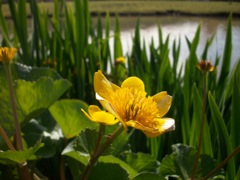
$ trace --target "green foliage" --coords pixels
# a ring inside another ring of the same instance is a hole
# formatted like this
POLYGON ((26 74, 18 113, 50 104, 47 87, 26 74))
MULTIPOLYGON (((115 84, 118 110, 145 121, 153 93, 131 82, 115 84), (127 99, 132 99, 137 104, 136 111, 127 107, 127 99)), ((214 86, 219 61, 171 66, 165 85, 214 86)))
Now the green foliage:
POLYGON ((5 151, 0 153, 0 163, 5 164, 19 164, 23 163, 28 160, 30 160, 37 150, 41 148, 44 145, 41 143, 37 143, 35 146, 25 150, 21 151, 5 151))
MULTIPOLYGON (((187 179, 191 177, 194 160, 196 156, 196 148, 199 142, 200 123, 202 115, 203 95, 203 76, 196 66, 200 58, 208 61, 208 51, 215 37, 214 35, 207 41, 201 57, 197 57, 197 48, 200 40, 201 24, 197 27, 193 41, 185 37, 189 50, 189 55, 184 64, 179 64, 179 57, 182 39, 174 40, 173 47, 169 46, 170 34, 164 41, 160 25, 158 30, 159 46, 155 47, 154 40, 149 46, 141 37, 140 18, 136 23, 132 41, 133 43, 132 52, 126 55, 123 54, 119 19, 116 15, 114 35, 110 37, 110 18, 107 12, 105 31, 99 15, 96 30, 92 24, 87 0, 75 0, 73 4, 66 4, 64 0, 60 1, 54 0, 54 15, 50 18, 46 9, 40 8, 37 1, 30 1, 33 30, 28 32, 26 12, 26 0, 21 0, 16 3, 12 0, 8 2, 14 26, 13 34, 9 33, 6 21, 0 11, 0 23, 3 40, 2 45, 12 46, 17 45, 18 51, 17 61, 30 66, 26 66, 18 63, 12 63, 11 67, 14 85, 15 99, 25 147, 23 151, 8 151, 2 137, 0 137, 0 155, 0 162, 3 166, 20 164, 26 161, 31 165, 32 169, 37 169, 50 178, 59 178, 63 176, 70 179, 80 179, 90 160, 103 145, 111 139, 119 125, 108 127, 91 122, 83 114, 81 109, 87 110, 88 104, 97 104, 93 87, 93 75, 100 68, 108 78, 119 85, 127 76, 138 76, 143 80, 148 94, 153 95, 161 91, 167 91, 173 98, 171 109, 166 116, 175 119, 176 125, 176 130, 155 138, 148 138, 142 133, 136 130, 128 129, 120 134, 104 151, 92 168, 88 179, 161 179, 165 179, 168 175, 187 179), (118 64, 114 61, 121 56, 127 57, 127 64, 118 64), (112 37, 114 41, 113 53, 110 50, 109 41, 112 37), (173 62, 171 62, 169 47, 173 48, 173 62), (146 54, 150 49, 150 59, 146 54), (59 164, 65 165, 59 170, 59 164), (49 169, 54 169, 50 174, 49 169)), ((232 16, 229 17, 223 58, 216 57, 215 66, 221 66, 221 68, 216 67, 214 71, 206 74, 208 95, 204 117, 204 125, 203 141, 199 163, 196 175, 197 178, 204 177, 240 145, 239 136, 240 76, 240 64, 238 60, 234 71, 230 72, 232 41, 232 16)), ((3 66, 0 66, 0 122, 12 142, 14 134, 13 115, 10 105, 6 77, 3 66)), ((214 174, 214 178, 221 178, 226 174, 226 179, 240 179, 240 157, 237 153, 223 168, 214 174)))
POLYGON ((149 180, 147 179, 156 180, 164 180, 166 179, 162 176, 156 175, 158 174, 150 173, 141 173, 139 174, 132 179, 135 180, 149 180))
MULTIPOLYGON (((230 154, 231 153, 233 149, 232 150, 231 142, 229 136, 228 131, 221 114, 219 110, 213 97, 209 91, 209 93, 208 95, 210 107, 212 114, 213 119, 215 127, 217 131, 217 134, 219 138, 219 149, 222 156, 226 156, 226 154, 230 154), (225 147, 224 149, 220 147, 225 147)), ((231 159, 228 164, 227 171, 227 177, 230 179, 234 179, 235 175, 235 170, 234 161, 235 160, 231 159)))
MULTIPOLYGON (((238 119, 240 119, 240 113, 239 109, 240 103, 239 98, 240 100, 240 61, 239 61, 235 70, 234 76, 233 79, 234 79, 232 97, 232 114, 231 119, 230 138, 232 146, 232 148, 236 148, 238 145, 239 147, 240 141, 238 137, 238 129, 240 128, 239 126, 238 119)), ((239 167, 240 163, 240 156, 238 155, 236 155, 235 160, 235 166, 236 168, 239 167)))
MULTIPOLYGON (((31 119, 39 115, 43 112, 48 108, 70 88, 71 84, 69 81, 60 77, 55 70, 51 69, 25 66, 17 63, 13 63, 11 67, 13 72, 14 87, 16 99, 17 107, 17 111, 19 116, 19 120, 22 126, 26 125, 31 119)), ((8 92, 6 78, 3 68, 3 66, 0 66, 1 81, 0 82, 1 87, 6 87, 0 89, 1 95, 1 100, 0 105, 1 107, 0 114, 1 123, 7 133, 11 136, 16 128, 13 125, 13 119, 11 109, 9 109, 10 103, 8 92)), ((0 138, 0 144, 3 142, 0 138)))
POLYGON ((139 172, 151 172, 156 173, 157 171, 158 165, 159 167, 159 162, 153 157, 148 154, 140 153, 132 153, 126 152, 121 154, 121 159, 123 160, 131 166, 136 170, 139 172))
POLYGON ((127 180, 129 179, 127 171, 122 168, 119 164, 114 163, 104 163, 100 162, 93 168, 92 173, 89 178, 91 180, 98 179, 102 180, 109 179, 113 179, 113 178, 117 180, 127 180), (101 176, 98 175, 102 174, 101 175, 101 176))
MULTIPOLYGON (((181 178, 182 179, 187 179, 191 178, 192 169, 194 164, 194 161, 196 157, 196 149, 182 144, 177 144, 172 146, 173 150, 173 152, 171 155, 167 155, 163 160, 159 168, 159 171, 160 175, 165 176, 177 176, 181 178)), ((199 164, 196 176, 197 178, 201 178, 207 175, 212 169, 216 167, 217 163, 216 161, 212 159, 209 155, 203 154, 200 157, 199 164)), ((218 175, 223 173, 224 172, 220 171, 214 175, 218 175)))
POLYGON ((77 100, 61 100, 52 105, 49 109, 50 112, 61 128, 63 132, 65 138, 69 139, 78 136, 81 130, 83 130, 86 128, 92 128, 96 127, 96 124, 88 120, 84 114, 82 113, 81 109, 87 110, 87 104, 81 101, 77 100))

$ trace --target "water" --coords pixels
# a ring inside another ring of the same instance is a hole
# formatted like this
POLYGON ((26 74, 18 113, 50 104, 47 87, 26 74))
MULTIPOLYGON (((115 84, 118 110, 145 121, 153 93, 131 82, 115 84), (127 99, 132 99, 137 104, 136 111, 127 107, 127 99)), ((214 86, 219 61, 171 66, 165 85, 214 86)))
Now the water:
MULTIPOLYGON (((206 17, 172 16, 151 16, 149 17, 140 17, 140 24, 142 43, 145 39, 146 44, 150 44, 153 37, 156 48, 159 44, 158 39, 158 23, 161 27, 164 41, 169 34, 170 36, 170 41, 169 45, 170 53, 172 53, 172 46, 174 39, 181 39, 180 63, 184 63, 188 56, 189 52, 185 38, 186 36, 191 41, 193 39, 198 26, 201 24, 200 42, 197 49, 197 55, 200 60, 207 40, 215 35, 214 39, 208 53, 208 60, 214 63, 216 59, 216 57, 220 56, 222 60, 225 45, 226 31, 227 30, 228 18, 226 17, 206 17)), ((123 51, 124 55, 130 54, 132 46, 132 39, 138 17, 133 17, 119 17, 120 26, 121 30, 121 38, 123 47, 123 51)), ((240 57, 240 18, 233 17, 232 26, 232 39, 233 43, 232 56, 231 67, 232 69, 240 57)), ((111 18, 110 24, 112 29, 111 34, 113 35, 113 31, 115 22, 115 18, 111 18)), ((113 37, 110 40, 110 46, 113 52, 113 37)), ((170 56, 171 60, 173 58, 170 56)), ((149 54, 149 48, 148 51, 149 54)))
MULTIPOLYGON (((191 42, 200 23, 201 23, 201 27, 200 42, 197 49, 197 53, 199 60, 204 49, 207 39, 208 39, 215 35, 214 39, 208 53, 208 60, 214 63, 216 59, 216 57, 220 56, 222 60, 225 43, 226 33, 228 21, 228 17, 202 17, 180 16, 170 16, 140 16, 142 17, 129 16, 119 17, 120 26, 121 30, 121 37, 124 55, 130 54, 132 46, 132 37, 134 36, 134 32, 136 24, 138 18, 140 18, 140 30, 142 41, 145 40, 146 44, 150 44, 152 37, 157 48, 159 44, 158 39, 158 24, 162 29, 163 37, 164 41, 169 34, 170 36, 170 41, 169 45, 170 53, 170 59, 172 59, 171 55, 172 51, 172 44, 175 39, 181 39, 181 46, 179 64, 184 63, 188 56, 189 52, 185 38, 186 36, 191 42)), ((240 58, 240 17, 233 17, 232 22, 232 40, 233 44, 232 53, 231 68, 235 67, 234 66, 240 58)), ((111 30, 110 35, 114 34, 115 17, 111 17, 110 20, 111 30)), ((111 52, 113 52, 113 38, 110 38, 110 44, 111 52)), ((29 20, 29 32, 31 32, 32 25, 31 24, 31 20, 29 20)), ((8 21, 8 25, 10 30, 12 29, 12 23, 8 21)), ((94 24, 96 24, 97 18, 92 18, 94 24)), ((102 21, 104 28, 105 17, 102 21)), ((0 32, 0 40, 2 38, 0 32)), ((148 53, 149 55, 149 49, 147 49, 148 53)), ((220 65, 221 67, 221 60, 220 65)))

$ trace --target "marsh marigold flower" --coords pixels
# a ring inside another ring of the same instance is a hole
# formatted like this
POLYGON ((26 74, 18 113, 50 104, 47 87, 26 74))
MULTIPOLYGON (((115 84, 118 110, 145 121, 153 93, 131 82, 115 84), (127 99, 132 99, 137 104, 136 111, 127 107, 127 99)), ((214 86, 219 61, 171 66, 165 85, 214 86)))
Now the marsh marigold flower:
POLYGON ((149 137, 154 137, 166 132, 170 131, 175 129, 175 121, 170 118, 162 118, 168 111, 171 105, 172 97, 168 95, 165 91, 159 93, 151 97, 146 94, 144 84, 140 78, 134 77, 130 77, 123 81, 121 87, 114 84, 107 80, 100 70, 94 74, 94 87, 96 94, 97 98, 105 109, 113 115, 122 123, 125 128, 128 126, 138 129, 142 131, 149 137))
POLYGON ((197 64, 197 68, 203 72, 203 73, 210 72, 214 70, 214 67, 211 63, 211 62, 203 60, 202 60, 197 64))
POLYGON ((119 57, 116 59, 116 63, 121 63, 126 64, 126 59, 125 58, 121 56, 122 57, 119 57))
POLYGON ((10 61, 14 58, 17 51, 17 50, 16 48, 2 47, 0 49, 0 61, 3 63, 10 63, 10 61))

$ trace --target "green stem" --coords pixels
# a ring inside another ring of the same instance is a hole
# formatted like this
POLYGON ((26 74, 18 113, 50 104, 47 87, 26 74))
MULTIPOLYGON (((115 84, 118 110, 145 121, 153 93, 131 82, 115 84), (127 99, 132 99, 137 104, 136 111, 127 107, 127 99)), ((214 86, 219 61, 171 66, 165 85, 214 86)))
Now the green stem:
MULTIPOLYGON (((23 145, 22 141, 20 124, 18 119, 17 108, 16 106, 14 94, 13 87, 11 71, 10 67, 11 68, 9 63, 5 63, 4 66, 6 73, 7 80, 8 84, 8 86, 10 97, 10 102, 13 114, 14 123, 15 129, 15 135, 16 149, 19 150, 23 150, 23 145)), ((25 180, 32 180, 32 178, 29 171, 27 164, 27 162, 24 162, 24 163, 18 166, 18 172, 20 179, 25 180)))
POLYGON ((4 64, 4 66, 6 73, 7 80, 9 89, 10 99, 11 106, 13 113, 14 122, 16 134, 16 149, 19 150, 23 150, 23 145, 21 135, 20 123, 19 125, 17 110, 15 101, 13 88, 12 77, 10 68, 10 64, 9 63, 5 63, 7 64, 4 64))
POLYGON ((90 172, 93 167, 97 161, 98 159, 102 154, 110 145, 121 133, 123 130, 124 129, 122 125, 120 125, 114 132, 113 134, 106 138, 105 143, 100 146, 96 150, 92 155, 87 166, 86 167, 81 178, 81 180, 87 180, 90 172))
POLYGON ((201 122, 200 133, 198 145, 197 152, 194 164, 194 167, 193 167, 191 179, 194 180, 195 175, 197 170, 199 159, 201 148, 202 143, 203 139, 204 123, 205 110, 206 106, 206 88, 207 90, 206 85, 206 73, 203 73, 203 79, 204 83, 203 92, 203 96, 202 113, 202 117, 201 122))
MULTIPOLYGON (((65 172, 65 156, 62 155, 61 157, 60 164, 60 178, 61 180, 65 180, 66 179, 65 172)), ((68 142, 66 138, 64 140, 64 146, 65 148, 68 142)))
POLYGON ((225 165, 232 157, 240 151, 240 146, 239 146, 226 158, 214 169, 207 175, 204 177, 203 176, 203 180, 206 180, 210 177, 217 171, 225 165))
POLYGON ((95 147, 93 151, 93 154, 95 154, 99 147, 102 136, 103 130, 105 126, 102 124, 100 124, 99 127, 98 136, 95 147))
POLYGON ((5 142, 9 148, 10 150, 15 151, 15 149, 13 145, 10 140, 5 131, 1 125, 0 123, 0 134, 3 138, 5 142))

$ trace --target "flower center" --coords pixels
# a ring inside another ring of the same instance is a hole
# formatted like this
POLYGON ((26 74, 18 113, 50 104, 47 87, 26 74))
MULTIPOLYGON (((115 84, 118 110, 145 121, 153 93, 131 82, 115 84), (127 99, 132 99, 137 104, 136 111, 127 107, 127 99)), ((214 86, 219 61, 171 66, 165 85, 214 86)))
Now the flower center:
POLYGON ((143 125, 147 125, 149 127, 155 127, 158 125, 156 121, 153 121, 154 118, 158 117, 158 111, 156 103, 153 101, 152 97, 146 97, 146 92, 142 91, 137 90, 139 89, 133 88, 121 88, 116 91, 112 96, 110 102, 113 107, 115 111, 124 122, 131 120, 137 121, 139 123, 143 125))

